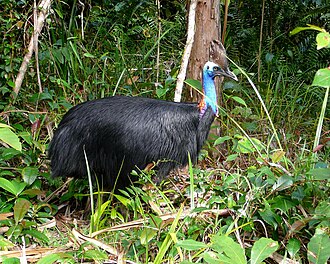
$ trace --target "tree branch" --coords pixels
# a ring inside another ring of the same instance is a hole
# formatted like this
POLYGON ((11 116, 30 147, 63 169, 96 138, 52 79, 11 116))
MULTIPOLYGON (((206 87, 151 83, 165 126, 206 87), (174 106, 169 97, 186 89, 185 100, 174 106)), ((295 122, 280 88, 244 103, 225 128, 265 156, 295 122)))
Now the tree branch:
POLYGON ((188 24, 187 39, 180 68, 180 71, 177 77, 177 81, 174 99, 175 102, 180 102, 181 98, 184 80, 186 76, 186 73, 189 60, 194 40, 195 32, 195 22, 196 8, 198 0, 191 0, 190 5, 188 20, 188 24))
POLYGON ((15 86, 13 90, 13 97, 16 98, 20 90, 26 71, 34 51, 38 44, 38 37, 43 27, 44 23, 45 20, 48 14, 49 9, 51 5, 51 0, 42 0, 38 7, 39 11, 39 14, 36 22, 34 22, 34 30, 33 35, 30 40, 29 46, 28 47, 28 51, 24 58, 15 81, 15 86))

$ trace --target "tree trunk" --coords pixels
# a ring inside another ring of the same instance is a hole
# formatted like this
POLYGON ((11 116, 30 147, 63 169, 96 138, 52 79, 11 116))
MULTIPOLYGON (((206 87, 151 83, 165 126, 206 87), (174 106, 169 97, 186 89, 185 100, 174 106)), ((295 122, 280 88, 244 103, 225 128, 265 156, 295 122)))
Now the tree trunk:
MULTIPOLYGON (((197 4, 196 13, 196 25, 194 42, 189 60, 187 78, 196 79, 201 81, 202 77, 202 68, 206 61, 212 61, 222 66, 225 60, 225 52, 220 42, 221 38, 220 9, 220 0, 199 0, 197 4)), ((200 101, 200 96, 198 92, 191 90, 190 95, 193 101, 200 101)), ((218 84, 218 96, 220 95, 219 86, 218 84)))

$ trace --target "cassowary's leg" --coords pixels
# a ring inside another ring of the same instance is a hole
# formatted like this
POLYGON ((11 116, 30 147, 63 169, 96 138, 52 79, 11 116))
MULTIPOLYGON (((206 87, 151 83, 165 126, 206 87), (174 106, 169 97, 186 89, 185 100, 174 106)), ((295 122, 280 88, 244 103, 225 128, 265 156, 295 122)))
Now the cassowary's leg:
POLYGON ((158 184, 167 177, 171 171, 173 169, 178 166, 178 164, 174 162, 166 161, 159 161, 159 163, 156 168, 157 170, 157 176, 154 182, 158 184))

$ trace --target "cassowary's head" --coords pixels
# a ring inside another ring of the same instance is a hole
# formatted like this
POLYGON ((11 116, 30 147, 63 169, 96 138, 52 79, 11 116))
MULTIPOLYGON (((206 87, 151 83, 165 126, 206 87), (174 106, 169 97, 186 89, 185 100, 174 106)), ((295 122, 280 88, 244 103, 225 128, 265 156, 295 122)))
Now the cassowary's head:
POLYGON ((217 76, 221 76, 228 77, 234 80, 238 81, 236 75, 229 70, 228 66, 223 67, 226 69, 223 69, 218 65, 212 62, 208 61, 204 66, 203 71, 203 88, 204 96, 199 105, 200 112, 200 116, 202 117, 209 106, 212 108, 214 114, 216 115, 218 114, 217 103, 217 96, 214 82, 214 78, 217 76))
POLYGON ((208 76, 213 79, 217 76, 221 76, 228 77, 236 81, 238 81, 238 80, 235 74, 230 71, 228 67, 227 67, 224 69, 223 69, 218 65, 212 62, 208 61, 204 66, 203 70, 203 74, 207 75, 208 76))

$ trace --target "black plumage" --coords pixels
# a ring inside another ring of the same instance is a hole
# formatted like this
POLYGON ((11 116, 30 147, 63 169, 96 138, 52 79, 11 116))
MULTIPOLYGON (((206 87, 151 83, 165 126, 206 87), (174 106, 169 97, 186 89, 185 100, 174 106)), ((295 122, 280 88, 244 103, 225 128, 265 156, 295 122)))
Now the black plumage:
MULTIPOLYGON (((193 162, 197 161, 197 156, 207 137, 212 123, 216 114, 212 107, 205 104, 202 113, 198 104, 194 103, 179 103, 139 97, 112 96, 82 103, 70 109, 65 115, 59 125, 50 144, 49 155, 51 162, 52 176, 63 176, 82 177, 87 175, 86 163, 83 150, 85 149, 91 172, 99 178, 107 189, 113 188, 116 181, 116 188, 122 188, 130 184, 129 176, 131 171, 136 167, 142 169, 152 162, 157 162, 157 177, 162 180, 174 167, 188 164, 188 151, 193 162)), ((220 68, 222 75, 233 77, 227 68, 226 73, 220 68)), ((214 77, 221 74, 215 72, 209 76, 213 82, 214 77)))

